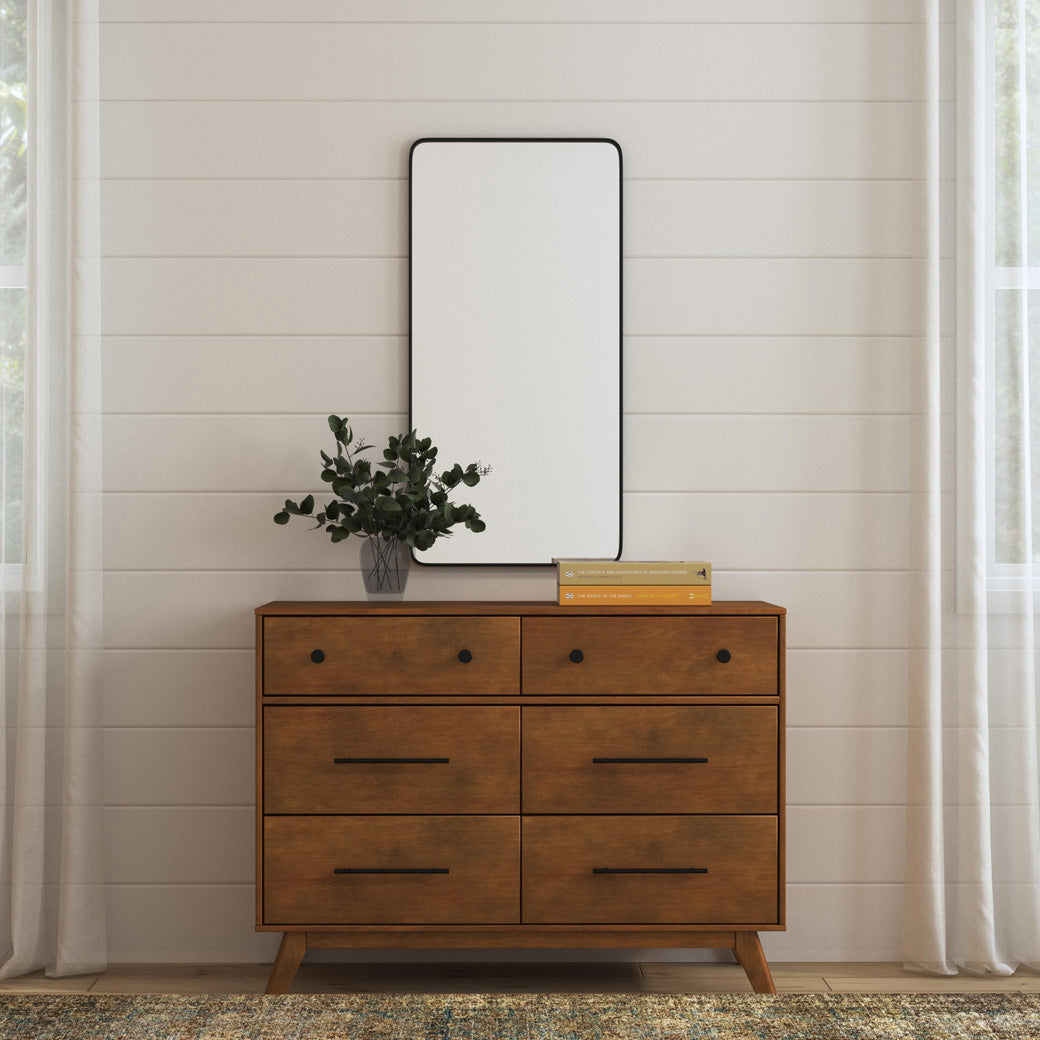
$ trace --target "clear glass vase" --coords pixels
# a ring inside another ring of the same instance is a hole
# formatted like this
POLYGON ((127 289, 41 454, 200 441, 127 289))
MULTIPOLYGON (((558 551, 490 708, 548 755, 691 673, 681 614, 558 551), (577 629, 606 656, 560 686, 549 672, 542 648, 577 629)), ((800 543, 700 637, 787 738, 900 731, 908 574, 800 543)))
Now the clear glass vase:
POLYGON ((361 553, 361 564, 365 589, 370 596, 394 595, 403 593, 408 578, 410 559, 407 545, 396 538, 388 539, 371 536, 365 538, 361 553))

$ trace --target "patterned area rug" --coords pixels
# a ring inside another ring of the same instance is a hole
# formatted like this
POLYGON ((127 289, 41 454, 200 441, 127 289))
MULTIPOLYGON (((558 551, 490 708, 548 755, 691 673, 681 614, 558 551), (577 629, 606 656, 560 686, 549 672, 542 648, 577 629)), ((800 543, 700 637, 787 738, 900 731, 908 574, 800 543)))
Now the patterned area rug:
POLYGON ((18 995, 0 997, 0 1036, 6 1040, 286 1040, 709 1040, 977 1040, 981 1038, 1040 1039, 1040 995, 1017 994, 959 994, 863 995, 829 994, 762 996, 736 995, 423 995, 391 994, 254 996, 18 995))

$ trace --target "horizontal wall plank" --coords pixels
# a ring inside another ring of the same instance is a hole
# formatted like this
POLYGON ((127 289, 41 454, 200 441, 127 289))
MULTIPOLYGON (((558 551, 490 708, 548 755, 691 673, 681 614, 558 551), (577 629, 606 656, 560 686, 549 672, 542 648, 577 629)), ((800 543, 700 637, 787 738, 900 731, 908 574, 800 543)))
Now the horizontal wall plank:
MULTIPOLYGON (((404 259, 281 258, 109 259, 103 262, 104 333, 111 335, 388 334, 401 335, 407 331, 407 265, 404 259)), ((911 261, 896 259, 634 259, 624 262, 625 331, 630 334, 785 335, 839 335, 902 336, 911 333, 911 261)))
MULTIPOLYGON (((909 444, 906 416, 835 416, 637 415, 625 417, 625 491, 853 491, 908 491, 907 454, 909 444)), ((322 488, 320 450, 331 452, 334 442, 323 413, 303 415, 108 415, 103 423, 106 440, 105 489, 109 491, 272 492, 281 495, 322 488)), ((406 414, 355 414, 351 416, 354 432, 381 450, 390 435, 402 432, 408 423, 406 414)), ((313 372, 314 385, 321 385, 322 373, 313 372)))
POLYGON ((485 0, 295 0, 290 7, 280 0, 150 0, 146 5, 137 0, 100 0, 101 21, 170 21, 193 22, 221 21, 326 22, 382 21, 391 22, 503 22, 526 21, 555 22, 594 22, 624 21, 673 23, 692 22, 913 22, 912 0, 730 0, 723 6, 715 0, 525 0, 521 3, 489 3, 485 0))
MULTIPOLYGON (((686 558, 692 553, 731 569, 897 569, 907 566, 908 502, 906 496, 835 494, 691 494, 628 495, 625 502, 626 550, 632 558, 650 558, 664 539, 674 557, 686 558)), ((281 508, 282 498, 274 494, 125 494, 105 496, 105 567, 116 570, 316 570, 332 565, 359 567, 359 538, 350 547, 330 544, 328 537, 303 520, 283 528, 271 522, 273 514, 281 508)))
POLYGON ((194 727, 250 727, 255 722, 255 657, 251 649, 224 651, 105 651, 103 663, 103 725, 109 728, 194 727))
POLYGON ((102 239, 106 256, 117 257, 239 256, 282 257, 339 256, 407 256, 408 183, 403 179, 363 180, 117 180, 105 180, 101 185, 102 239))
POLYGON ((901 884, 839 884, 819 885, 789 885, 787 892, 787 931, 760 933, 766 957, 773 963, 785 961, 901 961, 903 893, 901 884))
POLYGON ((787 734, 787 805, 853 805, 857 804, 903 806, 906 800, 906 728, 789 728, 787 734))
POLYGON ((749 570, 891 570, 904 568, 908 562, 906 533, 910 506, 904 495, 810 494, 640 494, 624 496, 624 554, 631 559, 707 559, 718 569, 749 570))
POLYGON ((625 225, 624 230, 625 253, 630 256, 785 257, 903 257, 911 255, 911 185, 908 181, 738 180, 631 180, 624 184, 625 225))
MULTIPOLYGON (((104 662, 104 725, 108 727, 247 727, 254 724, 255 663, 252 648, 237 650, 106 651, 104 662)), ((908 652, 901 650, 839 650, 789 649, 787 656, 787 719, 790 726, 809 727, 903 726, 907 720, 908 652)))
MULTIPOLYGON (((357 550, 340 545, 345 557, 342 568, 327 566, 320 571, 184 572, 107 572, 105 578, 106 613, 105 646, 113 649, 252 648, 255 635, 254 608, 272 600, 324 599, 329 600, 365 600, 361 572, 349 569, 349 555, 357 550)), ((408 580, 408 598, 418 600, 555 600, 555 575, 551 568, 489 568, 414 567, 408 580)))
POLYGON ((713 568, 713 596, 716 600, 733 599, 760 599, 787 607, 787 640, 789 649, 905 649, 908 642, 908 577, 904 571, 874 572, 719 571, 713 568))
MULTIPOLYGON (((148 337, 109 337, 103 344, 102 356, 105 410, 117 413, 225 413, 266 415, 297 412, 319 417, 330 414, 389 413, 406 416, 408 405, 408 344, 404 337, 339 336, 335 337, 148 337)), ((316 421, 313 433, 320 434, 321 424, 316 421)))
MULTIPOLYGON (((408 349, 406 337, 300 337, 296 336, 204 337, 108 337, 103 346, 105 409, 111 413, 349 414, 390 412, 404 416, 407 411, 408 349)), ((627 413, 718 413, 748 415, 755 413, 841 413, 902 414, 909 411, 909 338, 630 336, 624 342, 624 400, 627 413)))
MULTIPOLYGON (((106 806, 215 806, 252 805, 254 800, 255 737, 252 726, 243 729, 175 728, 105 730, 106 806)), ((854 805, 904 805, 906 792, 906 732, 904 728, 789 728, 787 732, 787 801, 789 806, 854 805)))
POLYGON ((624 463, 627 488, 633 491, 729 491, 905 491, 909 489, 909 420, 903 416, 814 415, 810 416, 698 415, 636 416, 626 419, 624 463))
POLYGON ((315 334, 320 335, 363 334, 403 334, 407 329, 406 261, 398 259, 110 259, 103 262, 103 286, 104 332, 108 334, 315 334))
MULTIPOLYGON (((279 933, 254 933, 255 898, 253 886, 151 885, 143 886, 112 886, 109 895, 109 955, 112 962, 172 963, 272 962, 278 945, 279 933)), ((766 956, 773 961, 900 960, 902 893, 900 885, 847 885, 790 885, 787 894, 788 931, 761 933, 766 956)), ((523 951, 495 953, 502 960, 662 960, 701 959, 700 951, 618 951, 523 951)), ((488 959, 484 951, 336 951, 328 956, 338 961, 388 962, 469 961, 488 959)))
POLYGON ((625 266, 626 323, 629 333, 664 334, 726 334, 908 335, 911 331, 911 262, 907 260, 677 259, 630 260, 625 266))
POLYGON ((255 800, 255 732, 251 727, 243 729, 111 729, 105 731, 105 806, 220 805, 252 805, 255 800))
POLYGON ((627 337, 624 346, 624 398, 626 411, 637 413, 758 413, 903 413, 909 410, 910 339, 906 337, 799 338, 795 337, 720 337, 696 336, 627 337))
POLYGON ((828 883, 903 883, 906 821, 904 806, 858 806, 813 807, 791 806, 787 813, 787 879, 792 884, 828 883))
MULTIPOLYGON (((254 646, 254 607, 275 599, 365 599, 359 571, 327 568, 320 571, 108 572, 105 577, 105 646, 114 649, 248 649, 254 646)), ((906 576, 905 572, 831 571, 717 571, 713 573, 715 599, 762 599, 788 607, 788 645, 792 648, 902 648, 906 646, 906 576)), ((408 581, 408 600, 555 600, 555 575, 551 568, 488 568, 414 567, 408 581)))
MULTIPOLYGON (((197 416, 109 415, 103 422, 105 444, 104 489, 111 491, 271 491, 276 512, 286 494, 296 499, 308 490, 322 489, 320 450, 331 453, 336 444, 324 415, 292 415, 197 416)), ((390 435, 401 433, 408 426, 406 414, 350 414, 354 436, 383 449, 390 435)), ((318 386, 324 377, 317 371, 310 376, 318 386)))
POLYGON ((665 413, 731 413, 747 415, 757 412, 784 413, 906 413, 910 407, 910 337, 801 338, 797 337, 626 336, 624 347, 625 405, 626 412, 665 413))
POLYGON ((253 884, 241 885, 111 885, 108 890, 108 951, 110 963, 171 963, 272 962, 277 951, 280 933, 254 933, 255 911, 255 892, 253 884))
POLYGON ((526 136, 613 137, 621 143, 627 177, 788 178, 909 178, 912 173, 912 105, 907 102, 538 102, 531 103, 367 102, 111 102, 102 103, 102 175, 115 178, 252 177, 407 177, 409 143, 423 136, 526 136), (272 128, 277 128, 278 147, 272 147, 272 128))
MULTIPOLYGON (((408 251, 407 230, 408 186, 406 180, 109 180, 101 184, 103 242, 107 257, 368 256, 406 256, 408 251)), ((625 183, 624 236, 626 256, 781 257, 909 257, 911 184, 906 181, 631 180, 625 183)))
POLYGON ((904 24, 673 24, 665 31, 655 24, 528 24, 526 17, 508 24, 478 23, 256 24, 124 23, 102 27, 101 47, 112 58, 101 66, 102 100, 311 99, 396 100, 684 100, 723 99, 902 100, 912 97, 912 27, 904 24))
POLYGON ((107 852, 107 882, 111 885, 138 884, 246 884, 252 884, 255 876, 255 810, 250 807, 165 807, 150 805, 141 807, 108 807, 105 816, 105 832, 107 852))
POLYGON ((787 655, 787 722, 789 726, 904 726, 907 720, 908 674, 908 652, 904 650, 844 650, 790 649, 787 655))
MULTIPOLYGON (((109 884, 251 884, 254 876, 254 810, 250 807, 149 806, 109 807, 105 819, 109 884)), ((788 813, 788 879, 791 884, 901 882, 903 876, 905 815, 901 806, 885 807, 866 806, 812 807, 792 806, 788 813)))

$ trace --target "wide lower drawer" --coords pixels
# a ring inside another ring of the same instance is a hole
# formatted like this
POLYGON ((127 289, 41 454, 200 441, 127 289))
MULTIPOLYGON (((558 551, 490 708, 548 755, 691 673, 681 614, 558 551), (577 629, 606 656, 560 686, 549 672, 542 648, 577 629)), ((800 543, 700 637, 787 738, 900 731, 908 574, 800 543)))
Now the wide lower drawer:
POLYGON ((534 695, 699 695, 710 694, 777 695, 779 682, 778 627, 776 617, 681 617, 601 617, 524 617, 523 622, 523 693, 534 695))
POLYGON ((519 818, 515 816, 488 817, 414 816, 378 817, 288 817, 265 817, 263 827, 263 916, 265 924, 350 924, 517 923, 520 918, 519 891, 519 818))
POLYGON ((391 694, 506 695, 519 693, 519 618, 502 617, 265 617, 263 625, 263 690, 266 695, 387 695, 391 694))
POLYGON ((777 813, 778 801, 778 708, 766 706, 649 706, 523 707, 523 811, 529 813, 777 813))
POLYGON ((615 817, 537 816, 523 818, 523 922, 528 923, 636 924, 640 923, 765 924, 778 922, 778 829, 776 816, 695 816, 615 817))
POLYGON ((399 813, 516 814, 519 810, 519 708, 495 706, 267 706, 263 710, 263 796, 265 813, 399 813))

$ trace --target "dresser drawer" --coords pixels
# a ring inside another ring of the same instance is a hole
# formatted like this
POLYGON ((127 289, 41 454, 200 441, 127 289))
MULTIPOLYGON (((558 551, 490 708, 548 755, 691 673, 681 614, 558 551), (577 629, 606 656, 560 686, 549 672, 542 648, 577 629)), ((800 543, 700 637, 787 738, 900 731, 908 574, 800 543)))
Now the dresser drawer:
POLYGON ((778 694, 778 624, 774 617, 597 616, 593 617, 529 617, 523 619, 523 693, 535 695, 688 695, 711 694, 770 695, 778 694))
POLYGON ((264 619, 263 686, 265 695, 396 695, 433 694, 458 695, 509 695, 519 693, 519 618, 506 617, 314 617, 268 617, 264 619))
POLYGON ((615 817, 533 816, 523 818, 523 919, 525 923, 667 924, 768 924, 778 922, 777 816, 691 816, 615 817))
POLYGON ((533 813, 777 813, 778 796, 778 709, 767 706, 534 706, 523 708, 523 811, 533 813))
POLYGON ((517 816, 475 817, 432 816, 328 817, 285 816, 264 818, 263 915, 266 924, 348 924, 517 923, 519 919, 519 820, 517 816))
POLYGON ((264 811, 268 813, 425 813, 516 814, 519 810, 519 709, 514 707, 450 706, 359 707, 355 706, 265 706, 264 711, 264 811))

